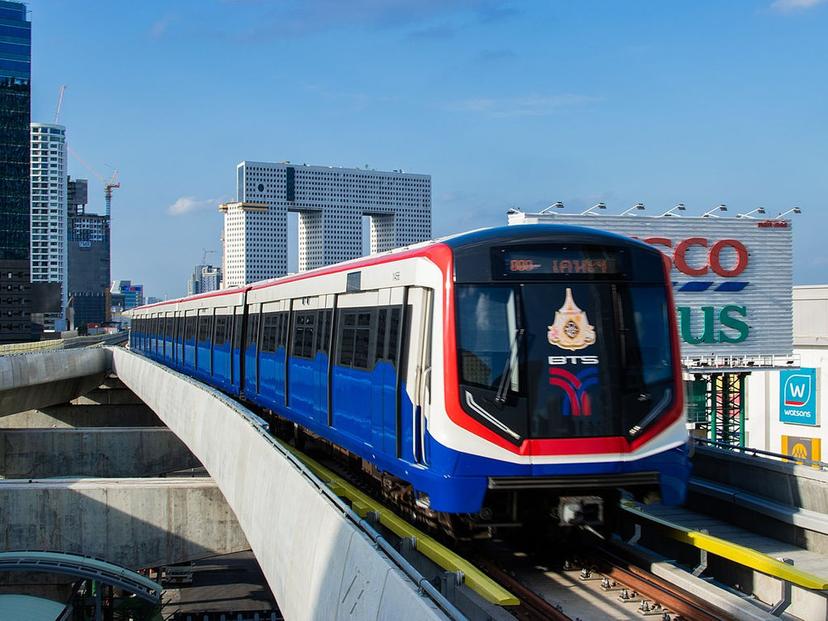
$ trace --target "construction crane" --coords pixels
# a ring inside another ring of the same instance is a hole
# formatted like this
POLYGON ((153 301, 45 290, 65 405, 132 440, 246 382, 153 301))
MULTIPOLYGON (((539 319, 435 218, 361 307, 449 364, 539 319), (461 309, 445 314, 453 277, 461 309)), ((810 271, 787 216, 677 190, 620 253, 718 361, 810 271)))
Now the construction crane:
MULTIPOLYGON (((71 146, 67 144, 67 149, 73 156, 76 159, 100 181, 104 188, 105 200, 105 214, 108 219, 111 217, 111 203, 113 190, 121 187, 121 183, 117 180, 118 174, 117 168, 108 180, 82 158, 71 146)), ((55 124, 58 124, 59 119, 64 99, 65 92, 67 85, 61 85, 55 114, 55 124)))
POLYGON ((100 181, 104 188, 105 200, 105 214, 109 219, 111 216, 111 203, 113 190, 121 187, 120 181, 118 181, 118 177, 119 171, 116 169, 108 180, 103 177, 100 173, 83 159, 71 146, 67 145, 68 150, 71 154, 77 160, 100 181))
POLYGON ((66 85, 61 85, 60 90, 59 88, 59 93, 54 120, 54 124, 58 124, 64 98, 65 91, 67 87, 66 85))
POLYGON ((207 258, 208 254, 214 254, 217 252, 214 250, 209 250, 205 248, 203 248, 202 263, 202 265, 207 265, 207 258))

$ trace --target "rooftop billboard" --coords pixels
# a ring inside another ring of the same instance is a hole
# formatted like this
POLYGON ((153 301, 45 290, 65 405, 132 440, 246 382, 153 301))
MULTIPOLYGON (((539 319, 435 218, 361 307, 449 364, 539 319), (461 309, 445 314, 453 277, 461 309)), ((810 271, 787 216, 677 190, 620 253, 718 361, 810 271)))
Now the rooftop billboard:
MULTIPOLYGON (((791 356, 793 348, 792 293, 792 230, 790 221, 708 217, 571 215, 559 213, 529 214, 519 212, 509 214, 509 224, 554 223, 592 227, 638 238, 655 246, 671 259, 673 284, 684 363, 719 356, 737 358, 791 356)), ((777 366, 768 361, 756 366, 777 366)))

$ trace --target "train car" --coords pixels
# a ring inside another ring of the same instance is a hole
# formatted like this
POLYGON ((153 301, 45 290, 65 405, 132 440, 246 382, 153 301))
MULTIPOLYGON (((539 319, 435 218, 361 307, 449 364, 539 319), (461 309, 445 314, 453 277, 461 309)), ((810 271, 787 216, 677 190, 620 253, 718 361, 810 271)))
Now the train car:
POLYGON ((525 225, 480 230, 270 281, 137 308, 133 311, 130 346, 155 360, 267 410, 358 460, 388 494, 429 517, 452 516, 470 528, 520 524, 539 511, 559 524, 601 525, 622 488, 638 498, 659 497, 667 504, 683 503, 689 471, 678 338, 667 261, 657 249, 632 239, 592 229, 558 225, 525 225))

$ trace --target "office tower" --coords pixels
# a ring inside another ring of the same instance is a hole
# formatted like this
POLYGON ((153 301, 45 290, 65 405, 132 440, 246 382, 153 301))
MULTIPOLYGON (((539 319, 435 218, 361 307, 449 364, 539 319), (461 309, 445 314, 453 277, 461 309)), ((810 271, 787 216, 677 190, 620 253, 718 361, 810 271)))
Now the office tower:
POLYGON ((109 289, 111 284, 110 269, 110 222, 107 216, 87 213, 88 184, 86 179, 69 179, 67 184, 68 206, 68 283, 69 299, 73 309, 72 327, 81 327, 89 323, 102 324, 109 320, 109 289))
POLYGON ((397 171, 385 172, 372 170, 243 161, 237 167, 237 201, 219 206, 224 215, 224 275, 226 288, 283 275, 287 272, 287 212, 299 212, 299 270, 303 271, 362 256, 362 216, 370 217, 370 252, 375 253, 431 239, 431 176, 397 171))
POLYGON ((65 329, 64 315, 68 300, 67 266, 68 262, 68 198, 66 165, 67 155, 65 126, 41 123, 31 123, 31 283, 58 283, 60 291, 60 306, 58 312, 43 313, 43 329, 65 329))
POLYGON ((143 284, 134 284, 129 280, 117 280, 112 282, 110 292, 111 292, 113 307, 116 306, 116 302, 120 302, 122 310, 128 310, 144 304, 143 284))
POLYGON ((3 36, 0 40, 0 343, 20 342, 32 339, 31 312, 30 247, 30 132, 31 23, 26 19, 26 7, 23 3, 0 1, 0 16, 3 26, 3 36))
POLYGON ((195 266, 192 274, 187 282, 187 295, 191 295, 218 290, 221 284, 221 268, 210 265, 204 265, 200 264, 195 266))

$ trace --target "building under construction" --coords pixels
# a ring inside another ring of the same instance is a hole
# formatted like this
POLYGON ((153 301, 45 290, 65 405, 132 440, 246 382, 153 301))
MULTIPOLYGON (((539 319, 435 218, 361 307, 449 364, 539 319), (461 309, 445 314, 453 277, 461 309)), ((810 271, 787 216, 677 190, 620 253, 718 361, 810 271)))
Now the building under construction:
POLYGON ((100 215, 87 213, 88 193, 88 182, 84 179, 75 179, 68 182, 69 217, 68 222, 68 271, 69 315, 72 320, 72 327, 83 328, 91 323, 101 324, 109 320, 110 254, 110 214, 100 215))

